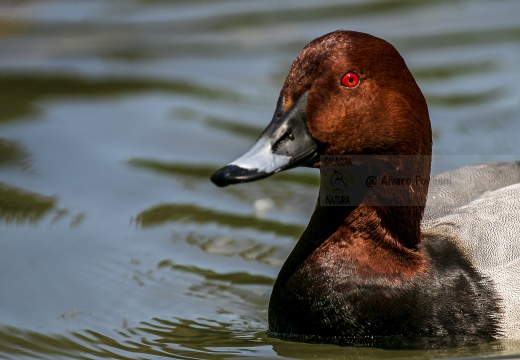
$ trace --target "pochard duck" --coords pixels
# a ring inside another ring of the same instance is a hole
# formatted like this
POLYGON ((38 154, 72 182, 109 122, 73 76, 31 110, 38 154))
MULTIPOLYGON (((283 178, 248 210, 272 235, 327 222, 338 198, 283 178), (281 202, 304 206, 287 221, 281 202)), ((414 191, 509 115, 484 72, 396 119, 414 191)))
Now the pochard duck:
POLYGON ((360 201, 332 206, 323 201, 322 189, 309 224, 281 269, 273 288, 268 309, 269 335, 285 339, 346 345, 431 347, 464 345, 501 338, 520 338, 520 170, 519 163, 497 163, 459 168, 430 178, 432 135, 427 105, 422 93, 398 51, 386 41, 364 33, 339 30, 313 40, 297 56, 282 87, 273 119, 250 150, 212 175, 211 180, 218 186, 254 181, 297 166, 324 168, 327 157, 352 156, 350 160, 363 175, 374 174, 374 181, 382 182, 382 175, 404 180, 397 186, 375 186, 355 191, 360 201), (431 180, 406 182, 404 173, 431 180))

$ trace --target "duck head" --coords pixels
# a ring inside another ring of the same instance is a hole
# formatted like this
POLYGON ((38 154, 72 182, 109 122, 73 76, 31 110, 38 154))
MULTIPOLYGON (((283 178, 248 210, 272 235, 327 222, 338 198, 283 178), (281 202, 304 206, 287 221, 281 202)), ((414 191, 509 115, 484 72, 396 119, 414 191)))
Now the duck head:
POLYGON ((425 99, 401 56, 393 46, 386 41, 364 33, 343 30, 330 33, 314 40, 303 49, 294 61, 280 93, 274 116, 267 127, 250 150, 212 175, 211 180, 218 186, 252 181, 267 177, 277 172, 300 166, 320 167, 320 155, 422 155, 424 159, 405 165, 415 167, 418 174, 429 176, 431 148, 431 128, 425 99))

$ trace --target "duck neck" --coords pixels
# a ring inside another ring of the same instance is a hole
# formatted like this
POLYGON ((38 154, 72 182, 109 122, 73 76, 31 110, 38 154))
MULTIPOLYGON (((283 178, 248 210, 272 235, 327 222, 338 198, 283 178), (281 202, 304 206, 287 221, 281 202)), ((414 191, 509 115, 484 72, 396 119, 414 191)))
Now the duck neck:
POLYGON ((347 206, 343 207, 324 207, 320 206, 320 199, 318 199, 316 207, 307 227, 289 256, 286 260, 278 276, 273 293, 275 292, 278 285, 282 285, 306 259, 328 239, 334 236, 345 224, 345 220, 348 219, 356 208, 347 206))
MULTIPOLYGON (((374 188, 367 190, 361 203, 357 206, 325 206, 319 197, 317 204, 308 226, 281 270, 278 280, 282 283, 317 250, 324 246, 342 248, 338 252, 349 258, 336 259, 359 265, 360 269, 372 268, 373 273, 382 274, 386 272, 397 274, 413 273, 424 267, 424 260, 417 247, 421 240, 420 225, 426 201, 428 181, 399 186, 374 188), (384 259, 384 263, 380 263, 381 267, 377 269, 378 263, 373 259, 378 257, 384 259)), ((414 172, 427 179, 429 178, 430 162, 414 166, 414 172)), ((378 175, 377 181, 381 181, 383 175, 378 175)))
POLYGON ((349 251, 340 251, 345 254, 350 258, 343 258, 338 260, 354 264, 356 268, 366 270, 368 275, 385 275, 414 273, 424 266, 424 260, 417 250, 417 245, 421 240, 420 224, 423 208, 413 207, 376 207, 372 206, 342 207, 321 206, 317 204, 308 226, 282 268, 277 281, 278 285, 283 286, 286 280, 322 246, 349 249, 349 251), (385 262, 375 261, 378 257, 385 262))
MULTIPOLYGON (((311 227, 316 226, 323 231, 323 227, 332 227, 328 231, 331 235, 341 229, 343 236, 358 237, 374 242, 381 246, 390 246, 407 249, 415 249, 421 240, 420 225, 426 201, 429 181, 431 155, 391 155, 387 156, 362 156, 353 158, 354 163, 359 162, 357 166, 344 168, 347 172, 356 167, 352 184, 362 184, 348 191, 358 201, 357 206, 327 206, 327 201, 322 201, 321 197, 327 194, 327 191, 320 191, 320 196, 312 218, 330 217, 342 218, 341 223, 331 224, 324 222, 308 225, 311 227), (368 186, 369 179, 374 181, 368 186)), ((327 189, 327 184, 322 183, 320 190, 327 189)), ((328 175, 322 177, 322 182, 326 181, 328 175)))

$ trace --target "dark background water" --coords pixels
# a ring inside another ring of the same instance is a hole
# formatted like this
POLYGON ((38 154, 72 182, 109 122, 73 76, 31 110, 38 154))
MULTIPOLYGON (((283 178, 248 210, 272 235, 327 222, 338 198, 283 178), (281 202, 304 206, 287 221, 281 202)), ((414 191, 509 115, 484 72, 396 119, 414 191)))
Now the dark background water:
POLYGON ((477 162, 520 159, 520 2, 516 0, 419 1, 407 0, 333 1, 98 1, 13 1, 0 1, 0 296, 0 358, 153 359, 157 358, 208 359, 256 357, 384 359, 486 356, 512 358, 520 354, 520 343, 502 341, 473 348, 438 351, 391 351, 284 342, 266 337, 268 298, 278 270, 308 222, 318 191, 318 173, 310 170, 295 170, 255 183, 218 190, 207 179, 212 172, 247 150, 271 117, 281 85, 294 57, 311 39, 339 28, 365 31, 393 42, 407 61, 429 103, 434 133, 434 171, 477 162))

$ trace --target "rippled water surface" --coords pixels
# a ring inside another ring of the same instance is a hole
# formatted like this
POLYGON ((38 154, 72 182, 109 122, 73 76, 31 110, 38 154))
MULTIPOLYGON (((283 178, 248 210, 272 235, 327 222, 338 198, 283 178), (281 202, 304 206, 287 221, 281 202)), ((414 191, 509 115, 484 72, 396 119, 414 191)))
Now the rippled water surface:
POLYGON ((434 131, 435 171, 470 163, 520 158, 520 2, 516 0, 430 1, 397 0, 331 1, 99 1, 16 1, 0 2, 0 270, 0 358, 151 359, 223 359, 254 357, 377 359, 464 357, 515 358, 520 352, 518 342, 498 342, 473 348, 437 351, 396 351, 292 343, 266 337, 267 308, 271 287, 283 262, 308 222, 318 191, 318 173, 306 169, 279 174, 263 181, 220 190, 207 180, 212 171, 246 151, 272 116, 280 87, 294 57, 311 39, 339 28, 365 31, 389 40, 402 53, 428 99, 434 131))

